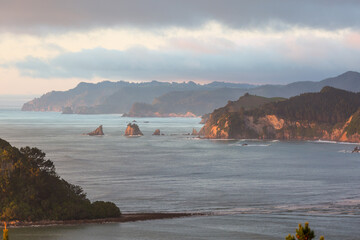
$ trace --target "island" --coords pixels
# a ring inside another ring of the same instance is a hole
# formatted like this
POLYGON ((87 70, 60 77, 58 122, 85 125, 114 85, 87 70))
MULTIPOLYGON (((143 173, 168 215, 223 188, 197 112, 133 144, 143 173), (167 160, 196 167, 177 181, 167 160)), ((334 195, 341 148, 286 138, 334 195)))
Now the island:
MULTIPOLYGON (((243 107, 236 107, 238 102, 229 102, 225 107, 214 110, 210 115, 200 132, 201 136, 207 138, 240 139, 268 139, 291 140, 326 140, 350 142, 360 142, 360 94, 331 87, 324 87, 320 92, 312 93, 305 93, 286 100, 281 100, 265 103, 257 107, 247 109, 243 107)), ((250 94, 242 98, 247 98, 252 97, 250 94)), ((238 101, 245 100, 240 98, 238 101)))

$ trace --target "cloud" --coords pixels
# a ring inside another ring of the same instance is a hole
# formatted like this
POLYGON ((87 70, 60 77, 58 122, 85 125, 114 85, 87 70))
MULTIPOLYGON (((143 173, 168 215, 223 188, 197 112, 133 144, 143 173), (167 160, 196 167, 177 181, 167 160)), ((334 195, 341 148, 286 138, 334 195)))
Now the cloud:
POLYGON ((348 65, 342 63, 343 58, 350 57, 349 62, 353 60, 360 61, 351 57, 352 53, 345 53, 341 57, 336 50, 326 58, 336 57, 340 62, 333 61, 321 62, 318 57, 299 58, 280 54, 275 48, 266 50, 253 48, 232 50, 227 52, 203 54, 175 51, 150 50, 143 48, 132 48, 124 51, 95 48, 72 53, 65 53, 51 59, 45 60, 37 58, 29 57, 15 65, 24 75, 36 78, 78 78, 87 79, 100 78, 134 80, 140 80, 145 81, 154 79, 158 80, 173 81, 185 80, 206 81, 216 80, 221 81, 265 83, 285 83, 303 80, 317 80, 349 70, 348 65))
POLYGON ((297 1, 293 0, 202 0, 184 0, 180 1, 174 0, 155 0, 151 1, 135 0, 105 0, 101 1, 95 0, 44 0, 6 0, 1 2, 0 15, 0 28, 7 31, 50 32, 73 29, 86 29, 100 27, 133 26, 144 28, 156 28, 176 26, 195 28, 200 26, 209 21, 217 21, 234 28, 247 29, 270 28, 279 30, 294 26, 324 29, 334 29, 353 28, 360 29, 360 2, 353 0, 320 0, 316 1, 310 0, 297 1))

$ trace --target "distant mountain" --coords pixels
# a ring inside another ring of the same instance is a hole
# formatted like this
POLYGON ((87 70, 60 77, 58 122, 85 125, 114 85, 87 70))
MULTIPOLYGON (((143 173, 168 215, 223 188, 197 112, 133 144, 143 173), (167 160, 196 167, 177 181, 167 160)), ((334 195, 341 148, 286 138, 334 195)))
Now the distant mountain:
POLYGON ((270 97, 282 97, 287 98, 308 92, 318 92, 325 86, 329 86, 350 91, 360 91, 360 73, 350 71, 333 78, 329 78, 318 82, 303 81, 284 85, 266 85, 258 86, 247 84, 240 84, 220 82, 213 82, 209 84, 200 85, 193 82, 183 83, 171 83, 154 81, 145 83, 113 82, 106 81, 97 84, 81 83, 75 88, 64 92, 55 91, 51 92, 24 104, 22 110, 27 111, 61 111, 65 109, 70 112, 81 114, 120 113, 128 113, 125 115, 137 117, 152 116, 201 115, 211 112, 215 109, 225 105, 229 100, 234 101, 246 93, 259 96, 270 97))
MULTIPOLYGON (((309 82, 311 81, 296 82, 286 85, 266 85, 244 89, 240 88, 222 88, 210 90, 202 90, 182 92, 173 92, 167 93, 162 96, 155 98, 152 104, 147 103, 139 104, 137 103, 133 105, 130 111, 126 116, 139 117, 170 116, 169 115, 179 114, 182 115, 191 112, 197 115, 202 115, 210 112, 217 108, 225 105, 228 100, 233 101, 246 93, 259 96, 270 97, 282 97, 286 98, 308 92, 318 92, 325 86, 330 86, 350 91, 360 91, 360 73, 356 72, 348 72, 336 77, 323 80, 319 82, 309 82)), ((220 86, 222 85, 215 82, 212 86, 220 86)))
POLYGON ((328 86, 349 91, 356 92, 360 92, 360 73, 358 72, 348 71, 336 77, 330 78, 325 79, 319 82, 306 81, 296 82, 285 85, 265 85, 250 89, 249 93, 256 95, 267 97, 283 97, 287 98, 298 95, 302 93, 313 92, 319 92, 323 87, 328 86))
POLYGON ((82 82, 73 89, 66 91, 53 91, 24 104, 22 108, 23 111, 55 111, 59 112, 64 110, 75 113, 82 114, 120 113, 124 113, 129 111, 133 103, 138 102, 142 102, 151 103, 155 98, 173 91, 180 91, 186 93, 190 91, 207 91, 219 88, 219 86, 237 89, 245 87, 253 87, 256 85, 215 82, 203 85, 197 84, 193 82, 183 83, 174 83, 151 81, 153 82, 131 83, 123 81, 115 82, 105 81, 95 84, 82 82))
POLYGON ((247 109, 240 107, 233 107, 240 104, 241 98, 236 102, 230 102, 225 107, 217 109, 211 113, 203 128, 201 129, 200 134, 207 138, 267 139, 271 139, 324 140, 346 141, 353 142, 360 142, 360 93, 356 93, 338 89, 331 87, 324 87, 320 92, 314 93, 305 93, 286 100, 275 101, 261 105, 255 108, 247 109))

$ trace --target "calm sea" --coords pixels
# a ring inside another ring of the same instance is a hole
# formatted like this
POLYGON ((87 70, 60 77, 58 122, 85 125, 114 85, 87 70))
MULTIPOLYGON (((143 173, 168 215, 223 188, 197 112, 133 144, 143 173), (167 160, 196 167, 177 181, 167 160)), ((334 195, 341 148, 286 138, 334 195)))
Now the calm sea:
POLYGON ((259 239, 263 240, 284 239, 287 234, 294 233, 298 223, 309 221, 317 236, 324 235, 327 240, 341 240, 360 239, 360 154, 350 154, 355 145, 330 142, 315 142, 303 141, 299 142, 232 140, 227 141, 213 140, 201 140, 188 135, 194 129, 200 130, 199 119, 189 118, 123 118, 119 115, 63 115, 59 113, 43 112, 22 112, 16 109, 7 108, 0 111, 0 137, 19 147, 28 145, 42 149, 55 164, 58 174, 71 183, 82 186, 91 200, 103 200, 115 202, 123 212, 212 212, 211 216, 114 224, 60 226, 10 229, 10 239, 54 240, 77 239, 137 239, 141 240, 164 239, 259 239), (128 138, 123 136, 127 123, 135 120, 144 134, 144 137, 128 138), (82 135, 95 129, 101 123, 104 128, 105 136, 93 137, 82 135), (153 131, 158 127, 165 136, 152 136, 153 131))

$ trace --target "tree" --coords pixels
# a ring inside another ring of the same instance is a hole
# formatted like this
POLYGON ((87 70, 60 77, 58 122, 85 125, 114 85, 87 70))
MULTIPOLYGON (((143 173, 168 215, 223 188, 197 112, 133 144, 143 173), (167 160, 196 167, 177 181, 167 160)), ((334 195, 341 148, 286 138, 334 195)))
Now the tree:
MULTIPOLYGON (((289 240, 296 240, 294 239, 303 240, 310 240, 314 238, 315 238, 315 236, 314 231, 310 229, 309 224, 308 222, 305 222, 304 228, 300 223, 298 229, 296 229, 296 238, 292 235, 290 234, 284 239, 289 240)), ((321 235, 320 240, 324 240, 324 237, 322 236, 321 235)))

